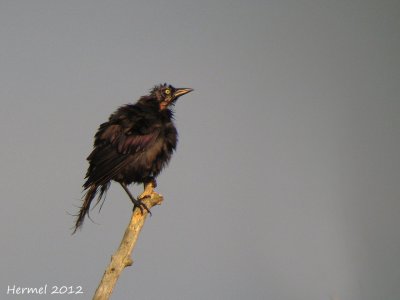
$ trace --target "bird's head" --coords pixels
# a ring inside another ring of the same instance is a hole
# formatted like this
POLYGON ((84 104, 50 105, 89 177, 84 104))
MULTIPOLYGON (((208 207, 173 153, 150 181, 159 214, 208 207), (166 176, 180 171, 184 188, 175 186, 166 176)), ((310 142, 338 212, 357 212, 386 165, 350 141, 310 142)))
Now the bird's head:
POLYGON ((190 92, 194 90, 190 88, 175 88, 172 86, 165 83, 164 84, 158 85, 154 87, 151 91, 151 96, 155 98, 158 102, 161 110, 168 108, 168 106, 173 105, 177 99, 181 96, 190 92))

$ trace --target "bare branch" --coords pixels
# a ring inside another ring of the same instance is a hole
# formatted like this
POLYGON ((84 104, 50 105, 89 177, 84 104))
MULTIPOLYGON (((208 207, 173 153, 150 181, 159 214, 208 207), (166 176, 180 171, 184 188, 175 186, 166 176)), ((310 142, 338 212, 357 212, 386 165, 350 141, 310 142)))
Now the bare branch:
MULTIPOLYGON (((132 214, 130 222, 126 229, 122 240, 119 247, 112 257, 111 261, 105 271, 101 281, 92 300, 108 300, 119 277, 125 267, 132 265, 133 261, 131 257, 132 252, 143 225, 148 214, 148 213, 144 208, 142 213, 140 209, 136 208, 132 214)), ((154 192, 154 183, 152 182, 146 185, 144 191, 139 198, 142 198, 146 196, 150 196, 143 199, 142 201, 149 209, 154 206, 160 204, 163 200, 162 196, 154 192)))

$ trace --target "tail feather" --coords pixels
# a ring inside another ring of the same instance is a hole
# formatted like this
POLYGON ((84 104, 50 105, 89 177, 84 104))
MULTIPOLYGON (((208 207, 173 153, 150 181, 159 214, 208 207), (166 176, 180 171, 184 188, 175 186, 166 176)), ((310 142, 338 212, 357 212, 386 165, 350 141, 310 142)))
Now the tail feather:
MULTIPOLYGON (((89 214, 89 209, 92 201, 95 197, 97 193, 98 189, 98 185, 91 185, 87 191, 83 199, 83 203, 78 214, 76 215, 77 219, 76 220, 74 229, 73 234, 82 226, 86 214, 89 214)), ((102 196, 104 192, 103 186, 102 189, 101 196, 102 196)))
POLYGON ((110 182, 107 183, 103 185, 101 185, 98 197, 95 204, 92 209, 94 209, 100 202, 102 198, 103 200, 100 206, 99 211, 100 212, 102 207, 104 203, 108 188, 109 188, 110 184, 110 182))

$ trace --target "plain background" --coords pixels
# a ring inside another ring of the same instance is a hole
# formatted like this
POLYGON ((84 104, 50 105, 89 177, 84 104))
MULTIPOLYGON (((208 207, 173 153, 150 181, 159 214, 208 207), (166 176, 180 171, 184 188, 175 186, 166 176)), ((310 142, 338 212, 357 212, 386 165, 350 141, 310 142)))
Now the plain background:
MULTIPOLYGON (((80 202, 82 185, 95 130, 120 105, 135 101, 156 84, 167 82, 177 87, 192 87, 196 91, 181 98, 176 106, 176 123, 180 136, 178 148, 169 166, 158 178, 158 191, 166 197, 163 206, 153 208, 153 217, 148 219, 133 255, 134 265, 124 271, 113 294, 113 299, 260 299, 283 300, 400 300, 400 192, 399 188, 400 118, 400 5, 398 1, 317 0, 242 1, 228 0, 182 1, 21 1, 1 0, 0 5, 0 138, 0 182, 2 207, 0 213, 0 299, 9 299, 6 286, 38 287, 42 285, 82 285, 84 296, 57 296, 17 297, 23 299, 90 299, 112 254, 118 245, 131 213, 130 202, 120 187, 113 183, 100 215, 94 209, 91 214, 95 223, 86 220, 83 229, 71 237, 72 216, 80 202)), ((133 194, 139 194, 143 188, 135 185, 133 194)))

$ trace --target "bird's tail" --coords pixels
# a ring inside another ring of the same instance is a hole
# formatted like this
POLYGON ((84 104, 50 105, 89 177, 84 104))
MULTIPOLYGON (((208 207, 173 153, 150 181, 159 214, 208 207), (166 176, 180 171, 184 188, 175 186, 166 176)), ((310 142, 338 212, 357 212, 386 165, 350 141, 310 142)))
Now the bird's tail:
MULTIPOLYGON (((82 226, 84 220, 86 215, 90 216, 89 215, 90 204, 91 204, 93 200, 97 193, 99 186, 95 184, 92 184, 87 190, 85 195, 82 200, 83 201, 82 205, 79 210, 79 212, 76 216, 76 219, 73 234, 78 230, 78 228, 82 226)), ((96 205, 100 200, 103 195, 106 191, 109 185, 105 185, 100 187, 100 194, 97 200, 97 201, 96 205)))
POLYGON ((76 219, 73 234, 77 231, 77 229, 81 227, 83 223, 85 216, 89 213, 89 209, 92 201, 95 197, 98 189, 97 185, 94 184, 90 186, 85 195, 83 198, 83 203, 78 214, 76 215, 76 219))
MULTIPOLYGON (((99 192, 99 193, 95 206, 98 204, 103 197, 105 198, 106 193, 110 185, 110 182, 106 182, 105 184, 101 184, 99 185, 94 183, 90 184, 84 184, 84 189, 87 190, 82 200, 83 202, 82 206, 80 208, 79 212, 76 216, 76 220, 75 222, 73 234, 82 226, 84 219, 87 214, 90 219, 89 215, 89 211, 91 204, 92 200, 95 198, 97 193, 99 192)), ((103 203, 104 203, 104 199, 103 198, 103 202, 100 206, 99 212, 100 211, 103 203)))

